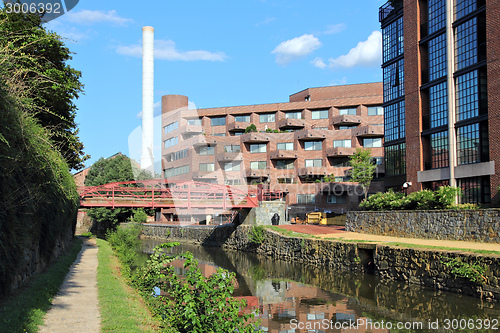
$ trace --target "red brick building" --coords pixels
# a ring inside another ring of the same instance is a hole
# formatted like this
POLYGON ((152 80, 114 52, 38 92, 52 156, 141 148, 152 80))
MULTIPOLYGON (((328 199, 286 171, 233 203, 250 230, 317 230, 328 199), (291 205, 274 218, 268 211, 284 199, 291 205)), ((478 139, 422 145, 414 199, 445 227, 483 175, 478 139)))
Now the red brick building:
POLYGON ((399 188, 406 182, 411 182, 410 191, 447 185, 462 187, 461 202, 482 203, 498 202, 500 143, 499 95, 500 9, 498 0, 391 0, 380 8, 379 14, 383 35, 383 63, 385 143, 386 172, 385 186, 399 188))
MULTIPOLYGON (((287 204, 292 207, 291 216, 317 209, 341 212, 358 207, 360 193, 354 183, 349 183, 349 157, 358 147, 370 148, 378 166, 378 177, 383 173, 383 130, 382 83, 369 83, 352 85, 312 88, 290 95, 289 102, 280 103, 188 110, 188 97, 178 95, 168 95, 162 97, 162 161, 163 177, 173 180, 185 179, 237 186, 251 186, 260 182, 272 189, 285 191, 287 204), (322 177, 334 176, 335 183, 321 183, 322 177), (245 129, 254 124, 256 132, 245 133, 245 129)), ((375 192, 383 188, 379 177, 370 188, 370 192, 375 192)), ((175 212, 164 211, 165 218, 170 219, 175 212)))

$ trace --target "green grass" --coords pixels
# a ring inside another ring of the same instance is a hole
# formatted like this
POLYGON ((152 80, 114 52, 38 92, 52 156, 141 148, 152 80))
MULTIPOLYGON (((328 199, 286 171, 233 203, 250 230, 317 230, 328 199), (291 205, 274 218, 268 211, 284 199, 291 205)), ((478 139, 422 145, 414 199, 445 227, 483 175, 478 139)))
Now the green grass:
POLYGON ((296 232, 285 229, 275 226, 265 226, 266 229, 269 229, 279 233, 285 236, 289 237, 308 238, 314 238, 312 239, 319 238, 319 237, 313 235, 296 232))
POLYGON ((99 248, 98 255, 99 262, 97 271, 98 291, 99 302, 101 314, 101 330, 104 332, 154 332, 158 324, 142 303, 142 300, 135 290, 126 284, 125 278, 120 273, 120 265, 111 247, 108 242, 101 239, 97 239, 97 243, 99 248))
POLYGON ((52 300, 58 291, 68 272, 71 266, 81 249, 82 240, 75 238, 71 248, 68 252, 59 258, 44 272, 36 276, 24 287, 13 296, 0 303, 0 332, 7 332, 11 333, 18 332, 38 332, 39 326, 43 324, 43 319, 47 311, 50 309, 52 300))

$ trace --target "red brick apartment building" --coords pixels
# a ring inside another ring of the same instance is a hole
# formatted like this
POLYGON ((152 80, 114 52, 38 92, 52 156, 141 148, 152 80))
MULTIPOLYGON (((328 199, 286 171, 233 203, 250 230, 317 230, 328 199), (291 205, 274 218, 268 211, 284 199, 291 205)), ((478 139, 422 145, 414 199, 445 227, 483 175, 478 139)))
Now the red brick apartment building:
MULTIPOLYGON (((170 181, 187 179, 250 188, 260 182, 271 189, 284 191, 290 217, 317 209, 330 211, 341 212, 358 207, 360 190, 349 181, 348 170, 349 157, 359 147, 370 148, 378 165, 378 176, 368 192, 375 192, 384 188, 380 176, 384 173, 383 160, 383 132, 382 83, 363 84, 310 88, 292 95, 287 103, 280 103, 188 110, 188 97, 179 95, 167 95, 162 97, 162 162, 163 176, 170 181), (318 183, 323 177, 334 174, 336 183, 318 183), (250 124, 255 124, 257 132, 243 133, 250 124)), ((179 212, 164 210, 163 214, 168 219, 174 218, 179 212)))
POLYGON ((379 14, 383 36, 383 68, 385 140, 384 146, 386 162, 385 187, 400 187, 405 182, 411 182, 410 191, 446 185, 459 186, 463 192, 461 202, 488 204, 492 202, 498 204, 500 200, 497 188, 500 184, 500 16, 500 0, 392 0, 380 7, 379 14))

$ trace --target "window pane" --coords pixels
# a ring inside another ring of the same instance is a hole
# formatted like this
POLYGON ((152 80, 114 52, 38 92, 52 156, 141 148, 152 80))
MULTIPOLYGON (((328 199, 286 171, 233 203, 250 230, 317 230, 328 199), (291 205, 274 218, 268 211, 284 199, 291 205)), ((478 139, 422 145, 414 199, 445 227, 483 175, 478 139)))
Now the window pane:
POLYGON ((336 147, 350 148, 351 146, 351 140, 349 139, 345 139, 347 140, 335 140, 333 141, 333 145, 334 149, 336 147))
POLYGON ((324 110, 315 110, 311 112, 311 115, 312 119, 328 119, 328 115, 329 111, 328 109, 324 110))
POLYGON ((250 122, 250 115, 241 115, 239 116, 235 116, 235 122, 250 122))
POLYGON ((190 125, 194 125, 201 126, 202 124, 202 120, 200 119, 188 119, 188 124, 190 125))
POLYGON ((263 114, 259 115, 259 119, 260 123, 276 122, 275 121, 275 113, 272 113, 268 114, 263 114))
POLYGON ((376 107, 368 107, 368 116, 383 115, 383 107, 379 106, 374 106, 376 107))
POLYGON ((344 109, 339 109, 339 115, 356 115, 357 113, 357 109, 355 108, 346 108, 344 109))
POLYGON ((211 126, 224 126, 225 124, 226 118, 224 117, 213 117, 215 118, 211 118, 211 126))
POLYGON ((241 152, 240 145, 226 145, 224 148, 226 153, 237 153, 241 152))
POLYGON ((277 143, 277 149, 280 150, 288 150, 293 151, 294 149, 294 143, 292 142, 287 142, 285 143, 277 143))
POLYGON ((469 66, 477 62, 477 55, 478 43, 477 39, 478 35, 477 30, 477 18, 473 18, 467 21, 460 25, 456 27, 455 46, 455 55, 456 71, 469 66))
POLYGON ((322 167, 322 164, 323 160, 321 159, 306 159, 305 162, 305 167, 322 167))
POLYGON ((213 171, 215 170, 215 166, 214 163, 200 163, 199 168, 200 171, 213 171))
POLYGON ((285 113, 285 118, 288 119, 301 119, 302 117, 302 113, 299 111, 295 112, 289 112, 285 113))
POLYGON ((304 150, 322 150, 322 141, 307 141, 305 142, 304 143, 304 150))
POLYGON ((199 155, 214 155, 215 153, 215 147, 209 146, 203 146, 205 147, 201 147, 200 146, 199 155))
POLYGON ((366 147, 370 148, 377 147, 382 147, 382 138, 366 138, 368 139, 363 139, 363 146, 366 147))
POLYGON ((264 144, 252 144, 248 147, 250 148, 250 153, 265 153, 267 151, 266 146, 268 145, 264 144))

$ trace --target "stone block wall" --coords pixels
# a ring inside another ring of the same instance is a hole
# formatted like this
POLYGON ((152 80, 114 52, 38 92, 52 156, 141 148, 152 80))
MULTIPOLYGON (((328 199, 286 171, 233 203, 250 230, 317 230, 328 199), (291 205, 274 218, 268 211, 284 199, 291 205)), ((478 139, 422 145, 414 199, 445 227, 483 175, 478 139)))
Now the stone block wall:
POLYGON ((490 209, 484 210, 453 210, 431 211, 352 211, 347 213, 346 218, 346 231, 350 231, 378 235, 414 238, 445 240, 452 240, 482 242, 500 243, 500 209, 490 209))

